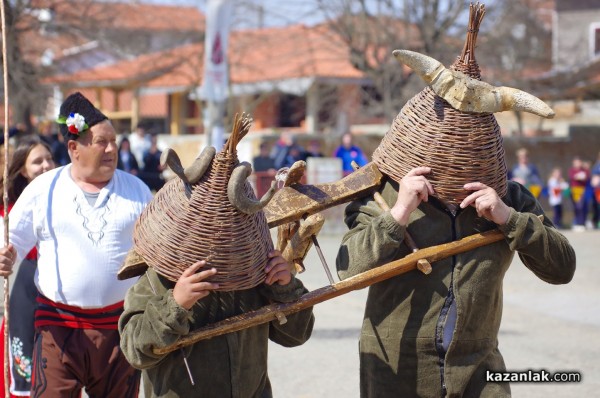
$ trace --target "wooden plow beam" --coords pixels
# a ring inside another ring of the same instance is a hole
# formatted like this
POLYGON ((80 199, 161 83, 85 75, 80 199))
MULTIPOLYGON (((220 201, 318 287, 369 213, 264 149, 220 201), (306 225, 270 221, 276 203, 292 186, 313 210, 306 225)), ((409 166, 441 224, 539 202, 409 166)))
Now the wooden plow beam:
POLYGON ((375 164, 371 162, 338 181, 330 183, 310 185, 296 184, 279 189, 264 209, 269 229, 286 223, 296 221, 329 208, 363 197, 373 192, 381 183, 383 176, 375 164))
POLYGON ((157 355, 163 355, 195 343, 202 340, 237 331, 278 319, 283 319, 285 315, 291 314, 352 291, 364 288, 373 284, 416 269, 419 260, 425 259, 431 263, 461 253, 502 240, 505 234, 495 228, 494 230, 472 235, 456 241, 418 250, 401 259, 386 264, 367 271, 331 285, 326 286, 307 293, 301 296, 296 302, 271 304, 254 311, 238 315, 216 323, 210 324, 195 330, 172 345, 161 347, 154 347, 153 352, 157 355))

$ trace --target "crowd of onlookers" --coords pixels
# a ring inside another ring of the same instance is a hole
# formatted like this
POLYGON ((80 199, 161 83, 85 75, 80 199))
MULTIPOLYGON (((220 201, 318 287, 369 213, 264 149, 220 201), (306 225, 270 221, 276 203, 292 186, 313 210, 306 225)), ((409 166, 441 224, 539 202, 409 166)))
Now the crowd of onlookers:
MULTIPOLYGON (((532 194, 538 199, 546 199, 552 211, 553 221, 558 228, 564 228, 569 224, 565 222, 565 213, 571 209, 573 213, 573 220, 569 223, 574 231, 582 231, 586 229, 598 229, 600 225, 600 152, 595 163, 584 160, 577 156, 573 158, 571 167, 564 174, 560 167, 553 168, 546 179, 543 179, 536 166, 529 161, 528 151, 522 148, 517 151, 517 162, 509 171, 509 179, 518 182, 527 187, 532 194)), ((253 159, 253 170, 259 174, 274 175, 277 170, 291 166, 294 162, 312 157, 323 157, 319 142, 313 139, 306 148, 299 144, 296 137, 285 131, 271 147, 267 142, 260 143, 260 154, 253 159)), ((341 144, 328 156, 341 158, 344 176, 351 173, 353 160, 361 167, 367 163, 368 159, 363 150, 354 144, 351 133, 347 133, 342 136, 341 144)))
POLYGON ((552 207, 553 221, 558 228, 566 227, 563 218, 565 211, 565 204, 570 204, 573 215, 571 226, 574 231, 583 231, 587 229, 598 229, 600 225, 600 152, 595 163, 576 156, 572 159, 572 164, 565 175, 560 167, 554 167, 546 180, 543 180, 536 166, 529 161, 527 149, 522 148, 517 151, 517 164, 509 171, 509 178, 527 187, 536 198, 547 197, 549 205, 552 207))
POLYGON ((160 158, 163 152, 158 148, 157 135, 148 133, 148 125, 142 122, 137 125, 135 129, 131 134, 122 136, 119 145, 119 158, 117 168, 138 176, 143 181, 148 185, 151 190, 157 191, 164 185, 163 168, 160 163, 160 158))
MULTIPOLYGON (((158 191, 164 184, 163 168, 160 163, 160 159, 162 152, 158 147, 156 134, 150 132, 150 124, 141 121, 130 134, 124 134, 120 136, 118 149, 119 153, 117 168, 137 176, 148 185, 151 190, 158 191)), ((56 130, 56 123, 48 121, 38 124, 37 130, 39 137, 48 147, 57 166, 62 166, 71 162, 63 136, 56 130)), ((10 129, 9 134, 10 138, 19 141, 24 137, 30 136, 20 124, 10 129)))
MULTIPOLYGON (((317 140, 310 141, 306 148, 300 145, 295 137, 288 132, 283 132, 271 148, 266 142, 261 143, 259 155, 253 159, 253 170, 256 172, 272 171, 291 166, 297 161, 306 160, 310 157, 321 157, 326 156, 322 153, 320 142, 317 140)), ((342 162, 342 169, 345 175, 353 171, 352 162, 354 161, 360 166, 364 166, 368 161, 367 157, 362 149, 354 144, 352 135, 347 133, 342 136, 341 143, 330 156, 340 158, 342 162)))

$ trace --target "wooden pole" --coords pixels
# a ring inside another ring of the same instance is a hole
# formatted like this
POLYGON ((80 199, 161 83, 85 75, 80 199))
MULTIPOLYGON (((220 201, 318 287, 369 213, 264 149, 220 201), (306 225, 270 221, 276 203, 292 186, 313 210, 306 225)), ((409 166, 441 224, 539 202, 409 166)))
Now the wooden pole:
MULTIPOLYGON (((8 99, 9 95, 8 78, 7 41, 5 17, 5 2, 0 0, 0 11, 2 35, 3 78, 4 90, 4 163, 3 178, 5 190, 3 195, 4 215, 4 245, 8 246, 9 242, 8 189, 6 189, 8 184, 9 144, 9 103, 8 99)), ((4 332, 4 373, 5 397, 9 397, 10 379, 9 348, 10 350, 9 333, 9 276, 4 276, 4 323, 5 327, 4 332)))
POLYGON ((272 321, 278 318, 278 314, 288 315, 294 313, 349 292, 367 287, 373 284, 416 269, 419 260, 425 259, 432 263, 439 260, 502 240, 505 234, 496 229, 489 231, 469 236, 457 241, 421 249, 408 255, 403 258, 372 269, 344 280, 307 293, 294 302, 288 303, 277 303, 266 306, 254 311, 238 315, 213 324, 210 324, 195 330, 175 343, 165 347, 154 347, 153 352, 157 355, 162 355, 193 344, 201 340, 207 339, 272 321))

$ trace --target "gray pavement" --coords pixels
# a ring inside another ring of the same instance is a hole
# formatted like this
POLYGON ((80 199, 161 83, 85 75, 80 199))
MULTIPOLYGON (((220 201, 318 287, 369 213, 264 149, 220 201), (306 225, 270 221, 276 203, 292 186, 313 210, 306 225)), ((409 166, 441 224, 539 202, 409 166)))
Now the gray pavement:
MULTIPOLYGON (((524 266, 516 256, 505 278, 504 289, 504 312, 499 339, 500 348, 508 370, 576 371, 582 373, 582 383, 511 383, 513 397, 537 398, 548 397, 590 397, 599 395, 600 385, 600 231, 573 232, 564 231, 577 252, 577 268, 574 279, 570 284, 559 286, 550 285, 540 280, 524 266)), ((358 356, 358 340, 367 290, 362 289, 317 305, 314 309, 316 320, 313 336, 305 345, 295 348, 284 348, 271 343, 269 357, 269 371, 275 398, 348 398, 359 397, 358 356)), ((308 270, 300 276, 309 289, 316 289, 328 283, 315 250, 311 249, 306 262, 308 270)), ((319 240, 332 272, 335 267, 335 258, 341 235, 319 236, 319 240)))
MULTIPOLYGON (((499 339, 508 370, 578 371, 583 374, 581 383, 511 383, 513 396, 528 398, 599 396, 600 383, 600 231, 573 232, 564 231, 577 252, 577 270, 571 284, 555 287, 537 279, 516 257, 505 278, 504 291, 504 314, 499 339)), ((276 398, 359 398, 358 355, 358 341, 367 289, 349 293, 317 305, 314 309, 316 322, 312 337, 305 345, 287 349, 271 343, 269 355, 269 373, 276 398)), ((311 248, 306 261, 307 271, 300 276, 307 287, 312 290, 327 285, 328 281, 315 250, 311 248)), ((339 234, 319 235, 319 241, 330 268, 335 276, 335 259, 341 238, 339 234)))

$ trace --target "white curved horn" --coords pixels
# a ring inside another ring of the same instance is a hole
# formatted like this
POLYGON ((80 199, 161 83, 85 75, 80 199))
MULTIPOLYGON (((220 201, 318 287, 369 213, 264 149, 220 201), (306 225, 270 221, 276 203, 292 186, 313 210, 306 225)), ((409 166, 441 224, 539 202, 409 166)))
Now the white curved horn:
POLYGON ((442 63, 433 58, 420 53, 408 50, 394 50, 393 53, 394 57, 400 62, 406 65, 416 72, 427 84, 431 84, 442 71, 446 69, 442 63))

